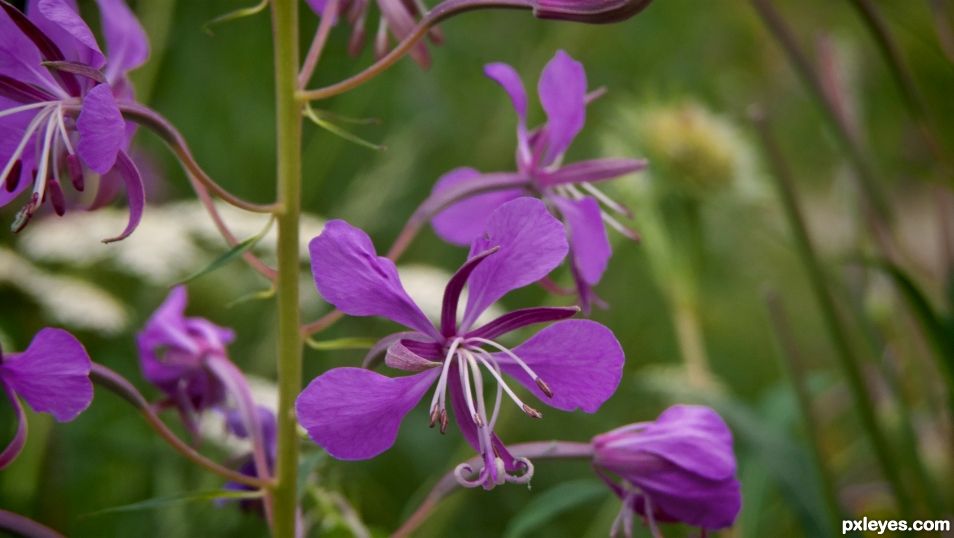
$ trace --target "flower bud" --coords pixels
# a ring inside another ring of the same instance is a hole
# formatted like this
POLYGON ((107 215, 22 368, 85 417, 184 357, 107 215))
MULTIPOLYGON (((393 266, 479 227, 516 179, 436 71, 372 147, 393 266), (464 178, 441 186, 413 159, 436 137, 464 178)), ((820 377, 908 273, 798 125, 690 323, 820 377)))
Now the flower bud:
POLYGON ((611 23, 625 20, 639 13, 649 5, 652 0, 538 0, 533 3, 535 16, 544 19, 564 20, 596 24, 611 23))
POLYGON ((634 512, 642 515, 652 527, 656 521, 681 522, 710 530, 732 526, 741 508, 740 486, 736 476, 736 462, 732 448, 732 435, 722 418, 711 409, 703 406, 676 405, 663 412, 656 421, 625 426, 593 438, 594 464, 601 476, 624 503, 619 521, 630 521, 634 512), (619 478, 618 482, 613 480, 612 474, 619 478))

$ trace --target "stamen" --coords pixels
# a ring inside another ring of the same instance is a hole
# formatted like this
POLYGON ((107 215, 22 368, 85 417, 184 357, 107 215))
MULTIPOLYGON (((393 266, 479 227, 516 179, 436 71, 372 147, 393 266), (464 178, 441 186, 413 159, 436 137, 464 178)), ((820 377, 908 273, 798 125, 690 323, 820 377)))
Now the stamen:
POLYGON ((42 101, 40 102, 35 102, 3 110, 0 110, 0 118, 26 111, 38 108, 46 107, 48 105, 57 103, 57 101, 42 101))
POLYGON ((6 191, 11 193, 14 192, 19 185, 22 168, 22 160, 17 159, 14 163, 9 173, 3 180, 6 191))
POLYGON ((49 177, 50 156, 52 147, 52 140, 55 124, 55 119, 52 114, 48 120, 43 140, 41 155, 34 188, 34 192, 42 202, 45 198, 46 189, 49 177))
POLYGON ((46 108, 38 113, 28 125, 19 143, 8 160, 0 176, 5 178, 10 172, 15 163, 19 161, 21 157, 26 145, 45 119, 50 114, 51 108, 46 108))
MULTIPOLYGON (((480 350, 484 353, 478 353, 477 358, 494 377, 500 386, 507 394, 525 413, 534 418, 542 418, 542 413, 524 403, 513 391, 487 359, 485 359, 483 355, 489 356, 486 351, 480 350)), ((494 358, 490 357, 491 361, 494 358)))
POLYGON ((468 410, 471 414, 473 420, 479 429, 483 425, 474 405, 474 399, 471 391, 470 382, 469 369, 466 364, 458 364, 459 375, 462 389, 468 410))
POLYGON ((635 218, 631 210, 612 199, 600 190, 588 182, 580 183, 581 187, 603 204, 617 213, 622 215, 630 219, 635 218))
POLYGON ((639 234, 634 230, 624 225, 608 214, 604 211, 601 211, 601 217, 604 222, 626 237, 634 241, 639 242, 641 239, 639 234))
POLYGON ((84 176, 81 163, 76 155, 68 153, 65 158, 66 167, 74 188, 79 192, 83 192, 85 187, 84 176))
POLYGON ((62 105, 58 105, 56 114, 58 127, 60 132, 61 138, 67 150, 68 155, 74 155, 75 153, 66 128, 63 109, 62 105))
MULTIPOLYGON (((509 349, 491 340, 478 337, 470 337, 467 342, 475 341, 483 344, 491 346, 499 350, 504 353, 509 357, 529 375, 545 395, 552 398, 553 392, 547 384, 518 356, 509 349)), ((487 356, 493 358, 488 353, 487 356)))
POLYGON ((59 216, 63 216, 66 211, 66 206, 64 194, 59 182, 55 179, 51 179, 48 184, 51 203, 55 213, 59 216))
MULTIPOLYGON (((445 357, 440 377, 435 389, 430 406, 432 417, 435 410, 441 409, 445 409, 445 398, 448 374, 451 364, 462 338, 455 338, 452 342, 445 357)), ((446 419, 442 419, 441 434, 446 428, 446 419)))

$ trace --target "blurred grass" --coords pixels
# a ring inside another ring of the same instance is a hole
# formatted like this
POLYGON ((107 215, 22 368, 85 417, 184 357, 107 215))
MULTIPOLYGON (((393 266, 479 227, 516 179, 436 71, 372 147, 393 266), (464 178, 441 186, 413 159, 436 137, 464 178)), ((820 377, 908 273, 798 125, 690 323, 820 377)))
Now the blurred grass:
MULTIPOLYGON (((858 250, 856 197, 846 184, 844 159, 812 101, 746 1, 711 5, 692 0, 665 0, 624 24, 597 27, 539 21, 524 13, 478 12, 445 23, 446 44, 432 48, 435 64, 426 73, 406 59, 367 86, 317 105, 343 115, 382 118, 382 124, 353 127, 363 138, 389 146, 383 153, 356 146, 306 123, 304 208, 311 213, 350 220, 368 231, 382 251, 442 172, 464 164, 488 171, 513 168, 514 116, 504 95, 482 75, 482 65, 495 60, 514 64, 529 88, 554 51, 561 47, 585 64, 591 87, 606 85, 610 93, 590 107, 586 129, 570 150, 568 161, 603 153, 606 135, 628 142, 624 110, 691 99, 747 131, 745 109, 755 101, 768 105, 830 272, 845 275, 844 257, 858 250)), ((712 369, 722 389, 700 398, 719 407, 734 428, 746 498, 735 536, 820 536, 829 530, 819 518, 818 491, 792 394, 781 372, 760 292, 766 282, 782 293, 810 373, 824 452, 835 471, 843 506, 851 513, 887 517, 893 510, 859 429, 822 324, 774 199, 731 194, 713 198, 704 208, 705 267, 700 276, 700 316, 712 369)), ((220 481, 178 459, 118 398, 100 391, 91 409, 72 424, 51 426, 47 416, 31 415, 31 438, 22 459, 0 475, 0 506, 28 514, 73 536, 260 536, 265 530, 256 517, 205 502, 143 512, 82 517, 98 510, 151 498, 220 487, 220 481)), ((139 79, 151 105, 177 125, 210 175, 242 197, 264 202, 273 198, 273 103, 269 25, 266 13, 216 26, 214 38, 203 32, 204 23, 245 3, 225 0, 139 2, 147 28, 162 33, 162 5, 174 6, 164 49, 153 52, 162 61, 139 79)), ((945 281, 931 212, 932 185, 947 181, 918 136, 887 69, 848 2, 777 3, 806 50, 816 50, 815 38, 829 36, 846 58, 845 68, 869 161, 884 180, 902 229, 910 224, 922 282, 930 300, 941 306, 945 281)), ((620 424, 654 418, 669 402, 701 395, 686 394, 664 286, 651 271, 646 248, 617 241, 615 255, 598 291, 612 306, 593 315, 616 331, 627 353, 626 374, 618 392, 596 416, 551 412, 539 423, 503 412, 498 433, 509 442, 555 437, 582 440, 620 424)), ((468 457, 470 449, 456 435, 436 436, 419 409, 407 419, 395 448, 372 462, 322 464, 322 487, 342 490, 376 534, 392 530, 443 473, 468 457)), ((586 464, 540 462, 532 487, 457 492, 421 531, 420 536, 496 536, 542 492, 592 475, 586 464)), ((944 399, 922 338, 889 292, 885 324, 893 328, 890 345, 902 351, 901 382, 915 398, 911 404, 922 456, 934 476, 950 476, 951 419, 936 404, 944 399)), ((274 375, 272 302, 256 301, 225 308, 237 288, 249 292, 264 288, 260 280, 237 266, 193 284, 190 312, 236 328, 240 337, 231 349, 236 363, 261 375, 274 375)), ((954 146, 954 71, 939 49, 928 2, 879 3, 926 100, 946 149, 954 146)), ((595 502, 566 512, 536 528, 533 536, 603 536, 616 512, 610 492, 595 502)), ((54 268, 96 282, 129 305, 137 328, 167 292, 113 272, 54 268)), ((0 330, 17 350, 45 323, 37 307, 11 288, 0 286, 0 330)), ((80 332, 93 357, 139 382, 132 332, 111 339, 80 332)), ((155 137, 141 130, 137 142, 155 161, 165 199, 191 196, 178 166, 155 137)), ((313 85, 338 81, 371 61, 368 50, 355 61, 344 54, 347 32, 336 29, 313 85)), ((464 256, 426 231, 410 249, 406 260, 455 269, 464 256)), ((331 366, 354 364, 361 351, 319 352, 305 350, 306 380, 331 366)), ((897 411, 877 372, 878 356, 866 355, 864 372, 880 398, 876 413, 891 426, 897 411)), ((327 338, 379 336, 392 327, 382 321, 344 320, 327 333, 327 338)), ((507 299, 509 307, 553 301, 531 287, 507 299)), ((317 21, 304 9, 304 48, 317 21)), ((0 431, 8 432, 9 408, 0 405, 0 431)), ((870 284, 862 284, 864 301, 879 301, 870 284)), ((750 181, 764 183, 764 167, 755 166, 750 181)), ((16 239, 4 233, 0 245, 16 245, 16 239)), ((543 120, 539 109, 532 108, 532 123, 543 120)), ((0 210, 7 223, 17 208, 0 210)), ((631 152, 640 150, 634 133, 631 152)))

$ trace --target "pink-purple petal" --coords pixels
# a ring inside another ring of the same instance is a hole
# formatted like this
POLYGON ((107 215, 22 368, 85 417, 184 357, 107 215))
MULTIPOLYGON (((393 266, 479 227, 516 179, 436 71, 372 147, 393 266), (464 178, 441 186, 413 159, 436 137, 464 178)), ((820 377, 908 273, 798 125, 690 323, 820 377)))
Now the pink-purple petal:
POLYGON ((129 216, 125 229, 116 237, 104 239, 104 243, 115 242, 126 238, 139 226, 145 206, 145 189, 143 181, 137 167, 125 151, 119 151, 112 170, 122 179, 126 188, 129 216))
POLYGON ((298 420, 315 442, 335 458, 346 460, 359 460, 372 458, 384 452, 394 444, 402 420, 415 406, 439 375, 439 368, 413 375, 393 378, 360 368, 335 368, 314 379, 297 398, 296 407, 298 420))
POLYGON ((528 102, 526 91, 520 76, 513 67, 504 63, 492 63, 485 65, 484 74, 499 84, 509 96, 518 117, 517 133, 518 139, 518 157, 522 157, 529 161, 529 145, 527 124, 528 102))
POLYGON ((7 357, 0 367, 0 375, 25 402, 35 411, 49 413, 60 422, 70 421, 89 406, 93 397, 93 385, 89 378, 91 361, 83 345, 69 333, 61 329, 47 328, 37 333, 30 345, 24 352, 7 357))
POLYGON ((75 0, 40 0, 31 6, 28 15, 41 29, 49 35, 69 60, 85 63, 97 69, 103 66, 105 58, 98 45, 92 32, 80 15, 75 0), (36 9, 31 8, 35 5, 36 9))
POLYGON ((612 331, 597 322, 582 319, 561 321, 547 327, 513 350, 552 390, 553 398, 547 397, 525 371, 504 354, 494 354, 502 370, 519 381, 541 401, 555 408, 567 411, 579 409, 589 413, 595 412, 615 391, 621 380, 625 354, 612 331))
POLYGON ((462 331, 466 331, 485 310, 510 291, 533 283, 547 275, 560 264, 567 254, 568 246, 563 225, 550 214, 543 202, 535 198, 521 197, 503 204, 489 216, 485 230, 471 245, 471 256, 497 246, 501 249, 474 270, 469 281, 468 302, 461 325, 462 331))
POLYGON ((565 152, 585 123, 587 79, 584 67, 565 52, 560 49, 544 68, 538 83, 538 92, 541 103, 547 115, 545 134, 547 146, 543 163, 549 163, 565 152))
POLYGON ((570 249, 574 265, 580 278, 587 284, 591 286, 599 282, 607 266, 612 253, 610 242, 601 215, 601 210, 597 201, 589 196, 578 200, 572 200, 558 196, 551 196, 551 200, 563 216, 568 228, 570 239, 570 249))
POLYGON ((328 222, 320 235, 312 240, 309 246, 312 269, 318 291, 324 299, 349 315, 358 316, 382 316, 428 335, 437 340, 441 337, 426 316, 408 295, 401 284, 396 267, 392 261, 384 257, 377 256, 373 243, 365 232, 341 220, 333 220, 328 222))
MULTIPOLYGON (((499 190, 468 196, 457 202, 452 204, 432 218, 431 223, 436 234, 446 242, 462 246, 469 245, 484 229, 488 216, 500 205, 524 194, 523 188, 504 188, 499 190)), ((453 170, 442 176, 434 186, 432 197, 437 197, 456 190, 467 189, 478 191, 485 185, 489 184, 488 178, 473 168, 462 167, 453 170)))
POLYGON ((105 76, 113 84, 127 72, 144 64, 149 55, 149 43, 145 32, 135 16, 124 0, 97 0, 101 16, 104 34, 109 55, 106 63, 105 76))
POLYGON ((87 93, 83 100, 82 109, 77 120, 77 130, 80 136, 77 148, 78 154, 88 167, 98 173, 104 174, 110 171, 116 162, 118 154, 125 142, 125 124, 109 84, 99 84, 87 93))

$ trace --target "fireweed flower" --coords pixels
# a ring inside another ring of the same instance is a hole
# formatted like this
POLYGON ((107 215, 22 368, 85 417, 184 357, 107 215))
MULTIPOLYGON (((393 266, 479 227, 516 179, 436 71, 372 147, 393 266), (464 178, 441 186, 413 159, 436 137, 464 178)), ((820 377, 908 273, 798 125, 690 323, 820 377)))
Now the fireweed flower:
MULTIPOLYGON (((106 242, 123 239, 135 229, 141 217, 144 205, 144 190, 141 177, 127 152, 134 129, 124 121, 116 100, 131 100, 133 90, 125 74, 144 63, 148 55, 148 44, 143 30, 123 0, 97 0, 102 18, 102 27, 110 55, 108 59, 101 51, 92 32, 80 16, 74 0, 38 0, 29 2, 26 15, 4 0, 0 0, 0 171, 0 207, 8 204, 30 187, 32 191, 26 204, 19 212, 12 227, 15 232, 21 230, 47 199, 58 216, 65 213, 67 204, 63 187, 64 180, 70 181, 76 191, 84 191, 84 167, 102 175, 106 184, 118 177, 125 184, 131 214, 122 234, 106 242)), ((101 184, 93 207, 106 203, 115 189, 101 184)))
POLYGON ((631 536, 633 513, 642 515, 655 533, 655 521, 680 522, 711 530, 732 526, 741 506, 740 486, 736 476, 736 461, 733 453, 731 432, 718 414, 710 408, 690 405, 676 405, 665 410, 655 421, 628 425, 593 438, 594 465, 600 475, 624 503, 613 529, 614 536, 622 529, 626 536, 631 536), (614 480, 609 473, 619 477, 619 481, 614 480))
MULTIPOLYGON (((374 0, 381 13, 374 41, 375 55, 380 58, 389 51, 389 35, 399 42, 411 34, 420 19, 428 10, 421 0, 374 0)), ((366 22, 370 0, 338 0, 338 13, 342 14, 351 27, 351 36, 348 47, 349 53, 356 55, 363 49, 366 33, 366 22)), ((431 59, 424 43, 418 43, 411 49, 410 54, 415 61, 423 67, 429 67, 431 59)), ((329 0, 306 0, 310 7, 317 15, 323 15, 329 0)), ((431 41, 436 44, 442 40, 441 33, 433 27, 428 34, 431 41)))
POLYGON ((137 337, 140 359, 140 366, 144 377, 167 396, 166 404, 177 408, 186 425, 194 435, 197 431, 195 420, 198 413, 224 403, 227 391, 222 382, 208 366, 207 361, 211 356, 226 358, 226 346, 234 340, 234 333, 229 329, 218 326, 203 318, 186 317, 187 295, 185 287, 179 286, 172 290, 164 302, 153 314, 137 337))
POLYGON ((39 332, 25 351, 18 353, 0 354, 0 385, 14 409, 17 423, 17 429, 13 439, 0 454, 0 469, 4 468, 16 458, 25 445, 27 433, 26 415, 18 397, 23 399, 34 411, 50 413, 59 422, 71 421, 89 406, 93 397, 93 386, 89 378, 91 361, 84 347, 73 335, 61 329, 47 328, 39 332))
POLYGON ((500 84, 509 95, 518 117, 517 132, 516 173, 482 174, 471 168, 458 168, 444 175, 435 185, 430 203, 440 207, 446 199, 460 199, 460 192, 479 192, 449 206, 432 219, 432 227, 441 238, 454 244, 466 245, 481 232, 487 217, 495 207, 516 197, 530 195, 542 198, 551 210, 565 222, 570 243, 571 269, 585 311, 596 298, 592 289, 600 280, 611 255, 611 249, 604 223, 637 240, 636 235, 617 220, 611 213, 629 216, 629 211, 597 189, 591 182, 607 180, 643 169, 646 161, 630 159, 601 159, 562 164, 563 155, 584 125, 587 102, 587 82, 584 67, 563 51, 558 51, 542 72, 538 86, 540 100, 547 115, 547 123, 531 131, 526 127, 527 95, 517 72, 509 65, 500 63, 488 64, 485 68, 486 75, 500 84))
POLYGON ((527 483, 534 468, 528 459, 511 456, 494 431, 504 394, 530 417, 541 418, 541 413, 523 401, 510 386, 504 374, 520 383, 539 399, 560 410, 594 412, 613 394, 620 380, 625 356, 611 330, 590 320, 566 320, 579 309, 546 307, 518 309, 475 329, 474 324, 479 315, 508 292, 539 280, 561 263, 568 249, 563 226, 536 200, 525 196, 502 205, 487 219, 484 231, 471 245, 470 257, 446 285, 440 325, 435 328, 405 291, 392 261, 377 255, 367 234, 341 220, 327 222, 324 232, 311 242, 312 267, 318 291, 325 299, 351 316, 382 316, 411 329, 383 338, 377 349, 387 349, 385 364, 413 375, 390 377, 362 368, 335 368, 314 379, 296 400, 297 417, 314 441, 338 459, 357 460, 375 457, 393 445, 402 420, 433 387, 428 411, 431 427, 438 423, 442 433, 448 425, 447 398, 463 436, 482 456, 483 468, 476 471, 463 463, 455 471, 462 486, 491 488, 506 482, 527 483), (512 349, 497 342, 498 338, 523 326, 558 321, 512 349), (491 409, 484 397, 485 380, 496 382, 496 399, 491 409), (458 303, 465 284, 469 290, 464 314, 458 323, 458 303))

